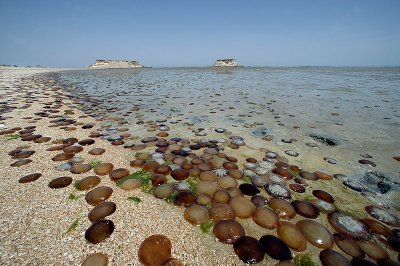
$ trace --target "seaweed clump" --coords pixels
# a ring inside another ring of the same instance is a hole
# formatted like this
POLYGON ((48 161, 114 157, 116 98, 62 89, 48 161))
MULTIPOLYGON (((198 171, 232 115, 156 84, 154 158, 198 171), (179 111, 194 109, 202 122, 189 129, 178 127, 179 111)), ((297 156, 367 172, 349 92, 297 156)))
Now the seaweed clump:
POLYGON ((311 255, 307 253, 303 253, 305 254, 298 254, 294 257, 293 261, 294 261, 295 266, 318 266, 318 264, 313 261, 311 255))
POLYGON ((153 189, 153 187, 151 183, 151 179, 152 173, 151 171, 143 170, 136 172, 121 179, 116 182, 116 185, 119 186, 124 182, 129 179, 136 179, 140 181, 140 186, 143 192, 148 193, 152 193, 153 189))

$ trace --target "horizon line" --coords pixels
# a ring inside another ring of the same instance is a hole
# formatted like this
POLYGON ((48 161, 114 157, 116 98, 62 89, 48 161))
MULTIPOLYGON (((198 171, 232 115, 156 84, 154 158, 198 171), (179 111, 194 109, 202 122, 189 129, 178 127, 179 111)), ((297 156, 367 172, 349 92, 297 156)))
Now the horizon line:
MULTIPOLYGON (((233 67, 228 66, 226 67, 215 67, 212 65, 197 65, 192 66, 148 66, 140 67, 137 69, 144 68, 206 68, 227 69, 225 68, 231 69, 247 67, 252 67, 257 68, 255 67, 270 68, 296 68, 317 67, 321 67, 344 68, 371 68, 375 67, 388 68, 400 68, 400 65, 341 65, 241 65, 233 67)), ((0 67, 15 67, 38 68, 60 68, 83 69, 89 69, 88 66, 76 67, 54 66, 47 66, 38 64, 36 65, 26 65, 4 64, 0 64, 0 67)), ((97 68, 100 69, 122 69, 120 68, 97 68)), ((131 69, 131 68, 124 68, 127 69, 131 69)), ((133 69, 137 68, 132 68, 133 69)))

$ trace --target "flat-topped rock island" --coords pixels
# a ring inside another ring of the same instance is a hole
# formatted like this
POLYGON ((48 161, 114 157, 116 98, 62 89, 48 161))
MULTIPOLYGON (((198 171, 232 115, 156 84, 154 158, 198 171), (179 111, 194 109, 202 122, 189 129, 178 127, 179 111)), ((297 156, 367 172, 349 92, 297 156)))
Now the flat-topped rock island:
POLYGON ((120 60, 96 60, 96 63, 88 66, 88 68, 94 68, 99 69, 99 68, 103 69, 116 68, 141 68, 145 67, 138 62, 139 61, 120 60))
POLYGON ((219 59, 214 63, 213 67, 238 67, 239 65, 237 64, 235 59, 219 59))

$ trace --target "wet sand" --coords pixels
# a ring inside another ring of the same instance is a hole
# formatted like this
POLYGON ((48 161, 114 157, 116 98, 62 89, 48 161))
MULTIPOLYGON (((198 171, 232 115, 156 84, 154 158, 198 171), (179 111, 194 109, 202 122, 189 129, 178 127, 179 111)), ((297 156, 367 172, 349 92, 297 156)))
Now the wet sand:
MULTIPOLYGON (((67 171, 58 171, 54 168, 62 162, 55 162, 50 159, 61 151, 47 151, 53 140, 75 137, 80 140, 88 138, 90 132, 100 128, 101 122, 87 115, 79 109, 82 105, 69 99, 66 93, 52 82, 43 85, 43 76, 31 80, 32 75, 50 70, 20 69, 16 70, 2 70, 0 83, 2 102, 10 100, 6 105, 17 107, 1 115, 8 118, 0 122, 8 128, 36 126, 35 134, 51 137, 51 141, 46 143, 23 142, 19 138, 8 140, 4 135, 0 136, 0 150, 2 157, 0 165, 3 170, 1 188, 1 240, 2 244, 1 261, 10 264, 79 264, 90 254, 97 252, 107 254, 111 265, 139 265, 137 253, 140 245, 145 238, 153 234, 163 234, 172 241, 172 255, 187 265, 244 265, 233 251, 232 246, 216 242, 212 233, 202 233, 198 227, 189 224, 183 217, 184 208, 171 206, 164 201, 142 192, 138 189, 131 192, 120 190, 107 176, 101 177, 101 185, 112 187, 113 193, 110 200, 117 204, 116 212, 109 217, 115 224, 115 230, 111 236, 99 244, 93 245, 85 241, 84 233, 91 224, 86 215, 92 208, 82 196, 76 200, 69 200, 70 192, 78 196, 86 194, 82 191, 75 191, 72 185, 62 189, 55 190, 48 187, 48 183, 54 178, 62 176, 71 176, 74 181, 93 174, 93 171, 82 174, 72 174, 67 171), (62 100, 58 115, 67 113, 69 117, 83 124, 67 125, 77 130, 67 131, 58 127, 49 127, 51 118, 33 115, 44 110, 45 103, 54 103, 55 99, 62 100), (18 167, 9 167, 15 160, 7 155, 10 151, 25 145, 37 152, 30 157, 34 162, 18 167), (25 184, 18 184, 18 178, 36 172, 44 174, 37 181, 25 184), (136 204, 128 200, 130 196, 140 197, 141 202, 136 204), (82 129, 82 125, 90 123, 96 124, 92 129, 82 129), (71 232, 67 232, 71 225, 78 220, 78 224, 71 232)), ((236 150, 224 145, 226 154, 236 157, 241 168, 247 158, 255 158, 261 162, 267 149, 283 155, 291 165, 297 165, 310 172, 324 170, 331 174, 338 173, 348 174, 348 168, 326 163, 321 165, 321 153, 332 152, 331 148, 320 145, 318 154, 311 147, 298 157, 285 156, 288 146, 253 138, 244 131, 239 130, 234 133, 245 137, 247 144, 236 150)), ((363 207, 371 204, 368 200, 344 186, 339 179, 307 181, 309 185, 304 194, 291 192, 294 200, 310 200, 312 189, 321 189, 329 192, 335 199, 335 204, 340 211, 360 219, 370 217, 363 207)), ((115 168, 122 167, 134 172, 141 169, 131 167, 129 162, 134 159, 137 152, 118 146, 112 146, 108 141, 101 138, 95 138, 95 144, 84 147, 83 151, 76 154, 87 163, 95 159, 114 164, 115 168), (103 155, 95 156, 89 155, 88 151, 94 147, 107 149, 103 155)), ((265 234, 276 235, 276 230, 268 230, 255 224, 252 219, 241 219, 236 219, 245 226, 246 234, 258 239, 265 234)), ((192 139, 203 139, 206 137, 194 136, 192 130, 197 131, 190 125, 171 127, 169 135, 192 139)), ((318 256, 321 250, 309 244, 306 252, 311 254, 315 262, 320 263, 318 256)), ((325 214, 321 214, 315 221, 319 222, 333 233, 335 231, 327 221, 325 214)), ((225 136, 209 129, 207 139, 229 138, 230 134, 225 136)), ((139 139, 152 136, 158 132, 139 131, 139 139)), ((267 257, 259 265, 273 265, 279 262, 267 257)), ((390 255, 392 260, 397 261, 397 253, 384 247, 390 255)), ((298 215, 290 222, 294 223, 305 218, 298 215)), ((347 161, 347 157, 341 157, 341 161, 347 161)), ((335 245, 334 250, 343 253, 335 245)), ((144 151, 154 151, 153 147, 144 151)))

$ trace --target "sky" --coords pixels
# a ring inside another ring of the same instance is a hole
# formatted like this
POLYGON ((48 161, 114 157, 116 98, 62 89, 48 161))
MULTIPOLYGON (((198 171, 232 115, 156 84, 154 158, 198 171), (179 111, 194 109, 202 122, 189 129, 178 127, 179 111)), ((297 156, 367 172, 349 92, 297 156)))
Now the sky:
POLYGON ((86 0, 51 1, 39 0, 0 0, 0 64, 37 65, 60 67, 83 67, 93 63, 97 59, 118 59, 137 60, 146 66, 158 67, 175 66, 210 66, 219 58, 235 58, 240 65, 251 66, 400 66, 400 0, 273 0, 210 0, 193 1, 187 0, 142 0, 120 1, 86 0))

